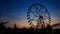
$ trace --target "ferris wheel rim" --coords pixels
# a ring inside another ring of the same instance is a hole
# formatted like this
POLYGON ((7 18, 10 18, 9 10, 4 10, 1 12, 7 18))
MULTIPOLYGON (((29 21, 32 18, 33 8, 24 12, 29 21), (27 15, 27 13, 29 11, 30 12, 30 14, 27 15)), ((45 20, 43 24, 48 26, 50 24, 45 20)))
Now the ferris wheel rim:
POLYGON ((44 7, 47 12, 48 12, 49 16, 49 23, 51 20, 50 15, 46 7, 38 3, 39 4, 35 3, 37 4, 33 4, 28 8, 28 12, 30 12, 32 7, 36 5, 38 5, 44 7))

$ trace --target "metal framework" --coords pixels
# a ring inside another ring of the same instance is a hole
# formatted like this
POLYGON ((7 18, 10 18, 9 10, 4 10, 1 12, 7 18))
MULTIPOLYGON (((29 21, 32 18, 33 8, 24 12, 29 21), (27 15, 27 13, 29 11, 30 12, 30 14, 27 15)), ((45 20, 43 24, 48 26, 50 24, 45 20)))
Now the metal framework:
POLYGON ((32 4, 28 9, 27 14, 27 18, 29 25, 32 25, 30 26, 34 25, 33 22, 34 21, 36 21, 36 27, 40 27, 38 26, 42 25, 40 26, 45 27, 45 24, 50 24, 51 22, 51 20, 49 12, 46 7, 41 4, 37 3, 36 4, 32 4))

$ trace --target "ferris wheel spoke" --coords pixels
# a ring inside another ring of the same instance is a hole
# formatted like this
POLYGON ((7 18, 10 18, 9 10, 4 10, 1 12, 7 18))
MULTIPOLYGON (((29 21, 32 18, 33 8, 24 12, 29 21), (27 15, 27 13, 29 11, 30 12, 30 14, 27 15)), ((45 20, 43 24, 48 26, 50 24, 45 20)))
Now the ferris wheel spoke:
POLYGON ((31 20, 30 18, 31 21, 36 21, 35 17, 36 18, 38 18, 34 16, 31 20))
POLYGON ((39 14, 40 15, 44 14, 43 13, 42 9, 40 7, 39 14))
POLYGON ((49 18, 49 16, 46 16, 44 13, 43 15, 44 17, 49 18))
POLYGON ((42 7, 38 6, 35 6, 35 11, 37 15, 41 14, 39 13, 43 11, 40 11, 42 7))
POLYGON ((38 16, 37 13, 36 15, 34 11, 31 11, 31 12, 34 16, 38 16))
POLYGON ((36 14, 32 11, 30 12, 34 15, 36 14))

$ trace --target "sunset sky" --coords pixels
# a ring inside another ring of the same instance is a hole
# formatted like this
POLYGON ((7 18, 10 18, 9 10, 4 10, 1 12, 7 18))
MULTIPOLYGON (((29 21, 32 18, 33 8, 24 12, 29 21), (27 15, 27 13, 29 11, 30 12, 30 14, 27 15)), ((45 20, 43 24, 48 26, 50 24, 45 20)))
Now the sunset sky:
POLYGON ((0 0, 0 22, 4 21, 8 21, 9 23, 5 25, 9 25, 6 27, 10 27, 8 26, 13 27, 13 25, 16 21, 17 27, 24 27, 22 26, 28 27, 27 17, 26 14, 27 16, 27 11, 29 6, 35 3, 39 3, 45 6, 48 10, 51 16, 51 21, 52 19, 51 24, 60 23, 60 14, 59 16, 60 12, 60 0, 0 0))

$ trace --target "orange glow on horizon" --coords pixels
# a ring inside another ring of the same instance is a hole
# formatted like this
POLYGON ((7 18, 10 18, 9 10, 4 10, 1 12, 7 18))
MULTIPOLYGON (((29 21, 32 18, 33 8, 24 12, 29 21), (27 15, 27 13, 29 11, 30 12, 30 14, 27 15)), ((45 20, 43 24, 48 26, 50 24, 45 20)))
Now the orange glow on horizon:
MULTIPOLYGON (((28 21, 26 20, 20 20, 16 21, 16 23, 18 28, 24 28, 22 27, 28 28, 32 25, 29 25, 28 21)), ((55 24, 59 22, 59 19, 57 18, 52 18, 51 25, 55 24)), ((13 28, 14 27, 13 23, 14 25, 14 22, 9 22, 11 23, 6 24, 6 27, 10 27, 13 28)), ((36 25, 36 21, 32 21, 35 23, 33 24, 36 25)), ((33 26, 35 27, 37 26, 33 26)), ((46 24, 45 23, 45 25, 46 25, 46 24)))

